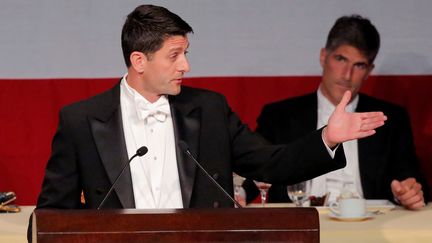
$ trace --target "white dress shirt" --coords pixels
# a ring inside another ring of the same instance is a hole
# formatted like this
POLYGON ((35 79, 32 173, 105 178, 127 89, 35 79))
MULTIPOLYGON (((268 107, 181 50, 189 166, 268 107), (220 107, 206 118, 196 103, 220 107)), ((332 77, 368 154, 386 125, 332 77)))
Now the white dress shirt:
POLYGON ((123 127, 128 155, 131 158, 142 145, 148 147, 148 153, 142 157, 136 157, 130 164, 135 204, 137 209, 172 208, 183 208, 179 177, 177 165, 173 124, 168 100, 166 96, 161 96, 156 102, 151 103, 142 96, 127 83, 127 75, 125 75, 121 81, 121 85, 120 100, 121 106, 123 127))
MULTIPOLYGON (((338 170, 333 171, 315 178, 308 183, 308 188, 310 192, 310 195, 321 196, 328 192, 330 192, 329 202, 335 201, 343 189, 356 193, 358 196, 363 197, 363 195, 360 178, 358 155, 358 140, 351 140, 342 144, 344 151, 347 163, 346 167, 338 170)), ((327 125, 329 117, 335 109, 335 107, 322 93, 320 87, 317 92, 318 102, 318 111, 317 129, 327 125)), ((346 112, 354 112, 357 106, 359 100, 359 96, 356 96, 353 101, 348 104, 346 108, 346 112)))

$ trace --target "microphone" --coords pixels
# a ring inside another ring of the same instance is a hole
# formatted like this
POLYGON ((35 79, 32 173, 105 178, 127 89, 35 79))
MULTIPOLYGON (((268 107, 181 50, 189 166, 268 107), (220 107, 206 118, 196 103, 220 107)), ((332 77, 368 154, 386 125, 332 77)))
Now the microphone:
POLYGON ((201 170, 220 191, 224 193, 225 196, 229 199, 239 208, 244 208, 231 196, 230 196, 228 192, 217 182, 195 158, 190 152, 190 151, 187 144, 184 141, 180 140, 179 140, 178 144, 181 150, 192 159, 195 163, 201 170))
POLYGON ((101 207, 102 207, 109 196, 114 188, 118 180, 125 170, 126 168, 134 158, 138 156, 141 157, 147 153, 148 152, 148 148, 145 146, 141 146, 136 152, 126 163, 125 162, 121 171, 114 181, 109 190, 97 208, 98 211, 101 207))

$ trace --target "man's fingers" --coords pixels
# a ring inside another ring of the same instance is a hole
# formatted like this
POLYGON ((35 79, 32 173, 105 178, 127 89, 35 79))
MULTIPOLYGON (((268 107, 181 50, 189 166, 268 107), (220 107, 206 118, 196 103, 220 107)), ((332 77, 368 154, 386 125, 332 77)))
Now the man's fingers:
POLYGON ((361 114, 361 122, 366 123, 378 122, 382 122, 386 120, 388 118, 383 114, 379 114, 381 115, 377 115, 363 116, 361 114))
POLYGON ((421 190, 419 193, 414 196, 400 202, 403 206, 409 209, 418 209, 425 206, 423 193, 421 190))
POLYGON ((398 193, 400 194, 396 197, 401 201, 405 201, 412 197, 413 197, 419 192, 417 191, 416 191, 408 187, 405 187, 404 185, 404 192, 402 193, 398 193))
POLYGON ((378 112, 364 112, 360 113, 360 116, 362 120, 366 119, 377 118, 387 120, 387 117, 383 114, 385 113, 381 112, 377 111, 378 112))
POLYGON ((422 187, 422 185, 421 184, 416 182, 412 187, 415 191, 421 191, 422 187))
POLYGON ((367 130, 372 130, 384 125, 385 121, 388 118, 381 112, 368 112, 366 113, 360 113, 359 129, 362 132, 369 131, 367 130))
POLYGON ((405 207, 412 210, 415 210, 423 208, 425 205, 424 201, 422 201, 424 200, 420 201, 414 204, 412 204, 408 206, 405 207))
POLYGON ((392 190, 396 197, 403 193, 403 189, 401 183, 399 181, 395 180, 394 179, 391 183, 391 186, 392 190))
POLYGON ((341 100, 337 106, 336 108, 336 112, 341 112, 345 111, 345 109, 351 98, 351 91, 347 90, 344 94, 341 100))
POLYGON ((409 209, 417 209, 421 208, 425 206, 424 202, 424 198, 421 184, 416 182, 415 178, 408 178, 400 182, 397 180, 393 180, 391 183, 391 188, 395 197, 396 197, 403 206, 409 209))
POLYGON ((401 193, 397 193, 397 195, 395 195, 403 206, 404 206, 411 209, 419 208, 424 206, 424 198, 421 184, 417 182, 415 178, 408 178, 400 183, 400 184, 403 189, 401 193))
POLYGON ((356 133, 356 138, 358 138, 358 139, 370 136, 376 133, 376 131, 374 130, 364 130, 366 131, 361 131, 356 133))
POLYGON ((420 184, 418 183, 417 183, 415 178, 411 177, 409 178, 408 178, 404 180, 401 182, 402 186, 405 186, 410 188, 414 186, 416 184, 420 184))
POLYGON ((401 200, 400 200, 403 205, 409 205, 417 203, 424 200, 423 197, 423 193, 422 191, 418 192, 415 192, 412 190, 408 192, 401 197, 401 200))
POLYGON ((361 131, 365 132, 363 131, 373 130, 385 124, 383 123, 385 122, 382 121, 378 122, 373 122, 365 124, 361 124, 360 127, 360 131, 361 131))

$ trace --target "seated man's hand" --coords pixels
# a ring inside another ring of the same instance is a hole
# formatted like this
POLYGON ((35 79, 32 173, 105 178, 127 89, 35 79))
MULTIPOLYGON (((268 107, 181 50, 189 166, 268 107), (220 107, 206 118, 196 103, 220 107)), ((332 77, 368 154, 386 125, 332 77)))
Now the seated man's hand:
POLYGON ((401 205, 408 209, 419 209, 425 206, 422 188, 421 184, 417 182, 415 178, 408 178, 402 181, 393 180, 391 184, 391 189, 395 198, 399 201, 401 205))

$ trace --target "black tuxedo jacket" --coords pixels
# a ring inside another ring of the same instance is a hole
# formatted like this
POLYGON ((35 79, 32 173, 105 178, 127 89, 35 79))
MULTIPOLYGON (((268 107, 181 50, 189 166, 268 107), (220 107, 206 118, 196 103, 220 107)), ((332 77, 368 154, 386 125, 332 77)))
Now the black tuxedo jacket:
MULTIPOLYGON (((213 92, 184 87, 178 96, 169 96, 169 100, 173 119, 176 144, 180 140, 185 141, 189 146, 191 152, 220 184, 224 189, 233 194, 232 171, 249 178, 275 183, 292 183, 312 178, 321 174, 343 167, 346 163, 342 148, 338 150, 334 159, 330 157, 321 139, 321 131, 313 131, 288 145, 276 146, 269 145, 262 137, 251 132, 230 109, 222 95, 213 92), (314 148, 312 154, 307 148, 314 148)), ((118 83, 114 88, 87 100, 70 105, 62 109, 60 113, 59 126, 52 143, 52 153, 47 165, 41 192, 37 204, 37 208, 96 208, 121 170, 123 164, 128 160, 123 131, 120 104, 120 87, 118 83), (80 204, 80 193, 83 192, 85 197, 85 205, 80 204)), ((176 146, 178 168, 184 208, 201 207, 232 207, 233 203, 223 195, 182 151, 176 146)), ((114 192, 105 203, 104 208, 135 208, 130 170, 128 168, 118 182, 114 192)))
MULTIPOLYGON (((379 100, 363 94, 359 94, 359 101, 356 112, 383 111, 388 118, 385 125, 377 129, 377 134, 358 140, 359 168, 363 192, 366 199, 384 199, 393 200, 390 184, 393 179, 403 180, 409 177, 414 177, 422 184, 424 193, 428 194, 427 183, 420 174, 418 161, 415 152, 412 133, 408 114, 402 107, 379 100)), ((313 93, 289 99, 266 105, 258 119, 258 125, 256 131, 274 144, 288 143, 315 130, 317 125, 317 94, 313 93)), ((286 186, 274 185, 269 189, 269 202, 284 202, 289 201, 287 194, 286 186)), ((249 180, 245 185, 247 195, 249 200, 258 194, 258 190, 249 180)), ((430 196, 425 195, 426 202, 430 196)))

